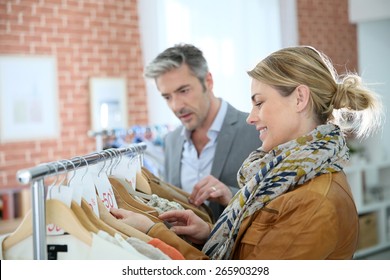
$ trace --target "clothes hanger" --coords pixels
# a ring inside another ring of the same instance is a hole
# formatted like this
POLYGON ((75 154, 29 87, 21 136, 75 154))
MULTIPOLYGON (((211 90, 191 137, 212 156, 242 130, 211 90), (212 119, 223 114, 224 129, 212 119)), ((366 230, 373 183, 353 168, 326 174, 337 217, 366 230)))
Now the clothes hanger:
POLYGON ((151 237, 135 228, 130 226, 119 220, 114 217, 103 204, 103 203, 99 197, 97 197, 100 218, 106 223, 112 227, 130 237, 138 238, 139 239, 147 243, 148 242, 152 240, 152 237, 151 237))
POLYGON ((115 229, 106 223, 95 214, 91 207, 88 203, 84 198, 82 198, 81 203, 81 207, 88 218, 98 229, 106 232, 112 236, 115 236, 115 234, 119 234, 125 239, 126 239, 130 236, 128 236, 121 232, 115 229))
POLYGON ((72 201, 71 204, 71 209, 75 214, 80 221, 87 230, 96 234, 97 234, 99 230, 96 226, 87 215, 80 205, 79 205, 74 201, 72 201))
MULTIPOLYGON (((119 196, 128 204, 137 209, 155 216, 157 217, 158 215, 157 211, 153 207, 149 206, 141 200, 137 199, 134 189, 126 179, 117 177, 112 175, 109 175, 108 178, 114 192, 114 196, 116 193, 116 198, 119 196)), ((150 200, 150 195, 139 193, 140 197, 150 200)), ((108 169, 110 174, 112 173, 114 166, 111 161, 108 169)), ((107 150, 105 151, 108 153, 111 151, 107 150)), ((118 161, 119 162, 120 158, 118 161)))
MULTIPOLYGON (((96 234, 97 234, 99 230, 91 221, 87 216, 83 210, 80 205, 79 205, 74 201, 72 199, 71 204, 71 209, 82 224, 87 230, 96 234)), ((70 185, 70 183, 74 177, 75 175, 75 171, 73 175, 70 179, 69 178, 68 185, 70 185)), ((69 162, 73 165, 73 170, 77 169, 76 168, 72 161, 68 160, 65 160, 69 162)), ((67 166, 63 165, 65 169, 67 168, 65 167, 67 166)), ((61 164, 62 164, 60 161, 58 162, 61 164)))
MULTIPOLYGON (((32 211, 30 208, 26 214, 22 221, 16 229, 9 236, 4 239, 2 246, 3 246, 3 250, 7 250, 16 244, 20 242, 28 237, 32 235, 33 224, 32 223, 33 219, 32 215, 32 211)), ((56 166, 54 164, 54 168, 56 172, 56 175, 55 180, 51 185, 57 184, 56 183, 58 179, 58 175, 56 166)), ((51 169, 50 165, 48 165, 49 171, 51 171, 51 169)))
MULTIPOLYGON (((50 199, 46 201, 46 224, 54 224, 62 228, 66 232, 83 242, 90 246, 92 245, 92 235, 82 224, 78 219, 72 210, 62 202, 58 200, 54 199, 50 199)), ((26 215, 19 227, 9 236, 2 242, 3 250, 7 250, 16 244, 20 242, 33 234, 32 225, 32 214, 31 209, 26 215)))
POLYGON ((118 207, 121 208, 135 212, 144 215, 149 218, 153 221, 157 223, 158 222, 162 222, 157 216, 159 215, 158 214, 157 210, 153 208, 152 212, 147 212, 139 209, 127 203, 121 196, 115 188, 113 188, 115 198, 117 202, 118 207))
MULTIPOLYGON (((45 202, 45 208, 46 224, 54 224, 62 228, 66 232, 74 236, 83 242, 90 246, 92 245, 92 233, 87 230, 80 221, 72 210, 60 200, 54 199, 47 199, 45 202)), ((26 215, 22 222, 16 230, 3 241, 3 249, 6 250, 21 241, 33 234, 32 219, 32 214, 31 209, 26 215)), ((58 171, 56 174, 56 178, 50 187, 54 187, 57 182, 58 178, 58 171)), ((64 164, 58 160, 57 164, 64 164)), ((56 165, 54 163, 54 167, 56 171, 57 171, 56 165)), ((49 198, 50 198, 50 191, 49 193, 49 198)))
MULTIPOLYGON (((131 192, 132 186, 130 186, 128 182, 122 179, 110 176, 109 178, 110 184, 111 182, 112 187, 123 200, 128 204, 140 210, 150 214, 157 217, 158 215, 157 211, 152 207, 148 205, 140 200, 135 198, 136 194, 133 194, 128 191, 129 189, 131 192)), ((149 198, 147 199, 150 199, 150 195, 149 198)))
MULTIPOLYGON (((142 176, 141 172, 137 170, 136 175, 136 182, 135 191, 134 188, 128 188, 134 191, 130 193, 135 194, 133 193, 138 194, 139 197, 142 197, 148 200, 149 200, 152 193, 151 189, 148 183, 142 176)), ((134 152, 140 153, 138 145, 137 147, 131 147, 129 148, 134 152), (135 148, 137 151, 133 150, 135 148)), ((110 171, 110 174, 112 174, 113 167, 119 164, 119 162, 122 158, 122 157, 121 153, 117 158, 119 159, 116 165, 113 166, 110 171)))
POLYGON ((178 203, 182 205, 186 209, 190 209, 201 218, 205 221, 211 223, 213 222, 213 215, 211 211, 207 211, 207 206, 203 205, 199 207, 193 206, 195 205, 190 204, 188 200, 189 194, 177 187, 161 180, 148 170, 144 167, 142 167, 141 170, 144 177, 148 182, 151 187, 153 193, 157 194, 159 196, 178 203))
MULTIPOLYGON (((88 221, 85 222, 89 225, 89 226, 92 231, 96 233, 100 230, 107 232, 109 235, 114 236, 115 234, 119 234, 124 238, 126 239, 128 237, 114 229, 102 221, 95 213, 85 198, 81 198, 80 205, 79 205, 74 201, 72 201, 71 209, 72 208, 76 214, 77 215, 78 214, 88 221)), ((80 157, 80 161, 81 163, 81 159, 85 160, 86 166, 86 170, 83 176, 83 177, 87 174, 88 170, 88 163, 84 158, 80 157)))
POLYGON ((9 236, 4 239, 2 246, 4 252, 16 244, 20 242, 25 239, 31 235, 32 235, 32 230, 33 226, 32 221, 32 210, 30 209, 26 214, 21 222, 14 232, 9 235, 9 236))
POLYGON ((142 172, 141 171, 137 171, 136 174, 136 190, 138 190, 140 192, 151 195, 152 193, 152 191, 150 185, 146 179, 142 176, 142 172))

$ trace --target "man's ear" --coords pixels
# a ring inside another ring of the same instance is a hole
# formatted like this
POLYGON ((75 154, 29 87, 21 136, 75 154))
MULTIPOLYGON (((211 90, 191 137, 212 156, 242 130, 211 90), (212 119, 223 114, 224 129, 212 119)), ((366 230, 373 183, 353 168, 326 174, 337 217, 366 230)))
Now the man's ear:
POLYGON ((297 112, 301 112, 305 110, 308 107, 310 98, 310 89, 305 85, 299 85, 295 90, 297 104, 296 105, 297 112))
POLYGON ((213 89, 213 78, 211 73, 209 72, 208 72, 205 78, 205 80, 206 88, 210 91, 214 90, 213 89))

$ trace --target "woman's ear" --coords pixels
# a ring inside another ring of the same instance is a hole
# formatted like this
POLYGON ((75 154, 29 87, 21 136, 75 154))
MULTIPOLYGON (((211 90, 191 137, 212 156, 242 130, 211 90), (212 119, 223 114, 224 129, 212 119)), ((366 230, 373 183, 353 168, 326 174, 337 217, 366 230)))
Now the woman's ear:
POLYGON ((305 85, 300 85, 295 89, 296 93, 296 98, 297 102, 296 106, 297 112, 301 112, 305 110, 308 106, 310 98, 310 89, 305 85))

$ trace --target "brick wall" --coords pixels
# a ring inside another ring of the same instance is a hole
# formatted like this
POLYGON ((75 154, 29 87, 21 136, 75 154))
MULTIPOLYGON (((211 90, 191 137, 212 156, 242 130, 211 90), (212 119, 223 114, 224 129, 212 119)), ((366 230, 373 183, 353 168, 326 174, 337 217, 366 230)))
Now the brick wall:
POLYGON ((59 115, 60 121, 60 137, 56 139, 10 143, 0 143, 0 189, 18 186, 15 176, 17 170, 34 166, 39 163, 68 158, 89 153, 95 149, 95 140, 86 135, 91 126, 88 82, 90 77, 126 77, 127 91, 128 125, 139 124, 147 124, 147 110, 145 86, 142 74, 143 66, 138 25, 137 0, 117 0, 113 1, 91 0, 82 1, 76 0, 0 0, 0 55, 16 54, 33 55, 53 55, 57 59, 59 115))
POLYGON ((347 69, 354 72, 358 72, 357 53, 357 38, 356 25, 349 23, 348 14, 348 0, 329 0, 325 1, 311 0, 297 0, 298 31, 299 33, 299 44, 306 45, 310 45, 322 51, 329 56, 339 74, 344 73, 347 69))

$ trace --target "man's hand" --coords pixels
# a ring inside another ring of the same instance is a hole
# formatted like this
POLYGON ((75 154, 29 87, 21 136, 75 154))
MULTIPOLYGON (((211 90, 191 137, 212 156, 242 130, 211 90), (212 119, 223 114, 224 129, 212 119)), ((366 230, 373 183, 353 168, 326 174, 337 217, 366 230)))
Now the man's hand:
POLYGON ((205 200, 214 201, 224 206, 227 206, 231 199, 232 199, 233 195, 229 187, 228 187, 217 179, 211 175, 209 175, 198 182, 194 187, 193 191, 189 197, 189 201, 193 204, 197 206, 201 205, 205 200))

